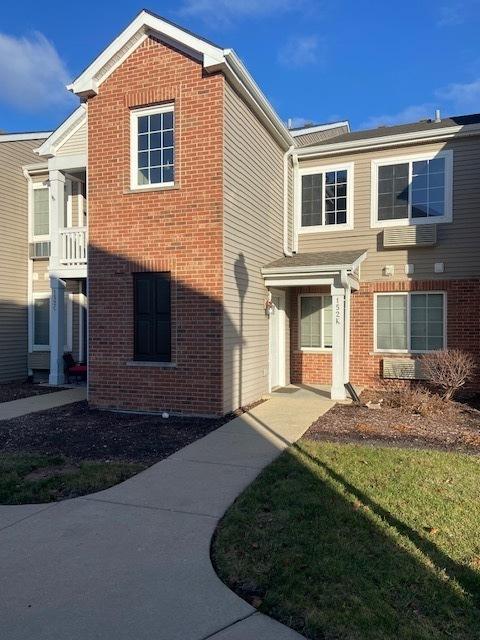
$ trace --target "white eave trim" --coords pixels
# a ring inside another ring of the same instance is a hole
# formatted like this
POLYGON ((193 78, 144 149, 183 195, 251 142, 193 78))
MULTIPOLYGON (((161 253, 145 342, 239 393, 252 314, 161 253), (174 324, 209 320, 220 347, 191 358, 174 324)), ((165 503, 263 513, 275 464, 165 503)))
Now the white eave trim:
POLYGON ((467 125, 442 128, 396 134, 389 136, 374 137, 353 141, 340 142, 295 149, 296 155, 300 158, 319 157, 336 153, 360 150, 367 150, 379 148, 409 144, 413 142, 432 142, 457 137, 480 134, 480 124, 467 125))
POLYGON ((47 138, 51 135, 51 131, 47 132, 42 132, 20 133, 4 134, 0 134, 0 142, 9 142, 31 140, 39 140, 47 138))
POLYGON ((308 126, 300 129, 290 130, 290 134, 294 137, 307 135, 313 133, 344 127, 350 132, 350 127, 348 119, 347 121, 336 122, 322 125, 308 126))
POLYGON ((74 93, 86 97, 94 95, 98 92, 98 85, 102 83, 142 41, 133 37, 140 32, 146 36, 150 33, 157 36, 165 42, 175 45, 181 50, 195 53, 197 58, 201 60, 205 69, 211 72, 222 71, 231 83, 247 102, 279 143, 285 150, 294 145, 293 138, 286 126, 276 113, 267 99, 233 50, 219 48, 184 30, 143 10, 134 20, 92 63, 78 78, 66 87, 74 93), (126 46, 126 50, 105 73, 101 70, 126 46), (129 40, 132 40, 132 46, 128 47, 129 40))
POLYGON ((81 104, 45 141, 40 147, 34 150, 34 152, 41 156, 50 157, 54 156, 58 147, 66 141, 70 135, 73 135, 82 125, 86 119, 87 107, 85 104, 81 104))

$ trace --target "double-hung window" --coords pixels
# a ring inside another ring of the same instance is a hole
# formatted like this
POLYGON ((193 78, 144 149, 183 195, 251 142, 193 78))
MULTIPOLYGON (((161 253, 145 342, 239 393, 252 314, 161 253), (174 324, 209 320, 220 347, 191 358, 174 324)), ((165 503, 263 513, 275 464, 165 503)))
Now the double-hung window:
POLYGON ((164 186, 173 186, 175 178, 175 150, 174 127, 174 104, 170 104, 141 109, 131 110, 131 189, 157 188, 164 186))
POLYGON ((300 350, 319 350, 332 348, 332 296, 324 295, 303 294, 299 298, 300 340, 300 350))
POLYGON ((33 238, 38 239, 43 239, 48 238, 49 234, 49 188, 42 183, 34 183, 32 186, 32 217, 31 230, 33 238))
POLYGON ((375 350, 380 351, 407 352, 425 352, 442 349, 446 346, 445 323, 445 294, 441 292, 411 292, 409 293, 376 294, 375 329, 376 339, 375 350))
POLYGON ((372 161, 373 177, 373 208, 372 225, 377 227, 442 222, 449 222, 452 218, 452 151, 446 150, 435 154, 409 156, 372 161))
POLYGON ((301 192, 300 232, 313 232, 353 228, 353 164, 349 164, 327 167, 300 169, 301 192))

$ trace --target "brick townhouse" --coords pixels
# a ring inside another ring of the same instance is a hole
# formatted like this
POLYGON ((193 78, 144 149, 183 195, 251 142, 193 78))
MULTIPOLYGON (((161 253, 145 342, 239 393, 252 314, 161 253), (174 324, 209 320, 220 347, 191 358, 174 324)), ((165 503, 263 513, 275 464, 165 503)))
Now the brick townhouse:
POLYGON ((88 359, 88 395, 93 407, 219 415, 256 400, 274 388, 292 383, 330 385, 332 398, 345 399, 349 385, 375 386, 387 379, 414 379, 421 375, 417 356, 432 350, 456 346, 479 356, 479 301, 480 114, 432 120, 353 133, 346 121, 291 130, 281 121, 236 54, 198 36, 145 10, 67 87, 80 99, 80 107, 37 147, 37 160, 24 165, 28 191, 28 349, 25 360, 29 372, 58 384, 63 381, 63 353, 70 350, 78 361, 88 359))

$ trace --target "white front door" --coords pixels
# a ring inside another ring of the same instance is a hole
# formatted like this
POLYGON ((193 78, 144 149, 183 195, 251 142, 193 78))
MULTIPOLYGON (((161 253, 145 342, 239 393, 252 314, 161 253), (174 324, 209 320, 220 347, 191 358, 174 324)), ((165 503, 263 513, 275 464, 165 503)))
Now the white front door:
POLYGON ((277 290, 272 290, 271 295, 272 305, 269 320, 269 385, 270 389, 285 385, 285 293, 277 290))

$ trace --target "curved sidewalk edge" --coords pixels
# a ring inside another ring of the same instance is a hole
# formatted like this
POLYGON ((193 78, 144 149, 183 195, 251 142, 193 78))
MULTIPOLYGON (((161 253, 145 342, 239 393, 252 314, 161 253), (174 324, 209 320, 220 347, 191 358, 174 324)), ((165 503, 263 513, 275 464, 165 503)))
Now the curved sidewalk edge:
POLYGON ((292 394, 276 394, 269 400, 123 483, 97 494, 46 505, 0 506, 0 591, 4 594, 0 607, 3 634, 11 640, 109 639, 125 640, 293 640, 302 636, 261 614, 227 588, 216 575, 210 560, 210 542, 218 522, 230 504, 281 451, 300 437, 312 422, 334 404, 321 390, 303 388, 292 394))

